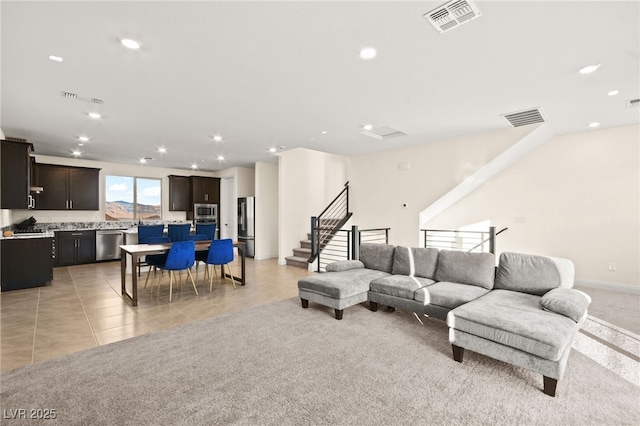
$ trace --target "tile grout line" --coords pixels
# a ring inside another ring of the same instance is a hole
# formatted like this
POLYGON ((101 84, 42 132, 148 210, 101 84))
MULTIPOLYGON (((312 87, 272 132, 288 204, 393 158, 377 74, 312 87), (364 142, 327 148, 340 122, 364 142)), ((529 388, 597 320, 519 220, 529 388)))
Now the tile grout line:
POLYGON ((69 275, 74 287, 77 296, 79 300, 86 320, 88 324, 95 342, 97 346, 101 346, 98 340, 92 324, 88 317, 84 304, 77 287, 74 279, 71 273, 69 275))
POLYGON ((35 350, 36 342, 37 328, 38 320, 39 306, 41 289, 39 288, 38 287, 37 297, 36 312, 34 324, 33 342, 32 344, 31 363, 29 364, 33 365, 35 356, 35 350))

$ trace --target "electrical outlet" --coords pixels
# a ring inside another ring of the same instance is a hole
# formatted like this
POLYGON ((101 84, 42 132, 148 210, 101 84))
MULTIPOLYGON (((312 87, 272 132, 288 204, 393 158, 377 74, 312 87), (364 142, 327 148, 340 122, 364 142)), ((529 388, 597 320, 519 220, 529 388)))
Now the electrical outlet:
POLYGON ((616 271, 617 266, 615 262, 609 262, 608 269, 608 270, 613 272, 616 271))

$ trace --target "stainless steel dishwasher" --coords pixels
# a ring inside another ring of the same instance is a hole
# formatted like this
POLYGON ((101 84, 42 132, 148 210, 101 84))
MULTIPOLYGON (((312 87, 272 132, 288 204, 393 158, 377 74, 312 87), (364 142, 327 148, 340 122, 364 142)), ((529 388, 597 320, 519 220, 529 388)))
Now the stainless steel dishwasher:
POLYGON ((121 254, 119 246, 123 244, 123 235, 122 230, 96 230, 96 260, 98 261, 119 259, 121 258, 121 254))

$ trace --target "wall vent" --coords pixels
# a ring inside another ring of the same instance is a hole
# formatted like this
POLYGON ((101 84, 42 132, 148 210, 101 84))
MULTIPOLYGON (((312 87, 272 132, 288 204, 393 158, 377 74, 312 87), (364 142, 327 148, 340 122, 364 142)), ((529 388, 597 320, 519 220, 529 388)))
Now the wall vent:
POLYGON ((71 100, 75 100, 93 103, 98 104, 103 104, 105 101, 99 98, 89 97, 85 97, 79 96, 75 93, 70 92, 66 91, 62 91, 61 94, 64 97, 71 100))
POLYGON ((90 101, 92 103, 98 104, 102 104, 105 102, 101 99, 97 98, 91 98, 90 101))
POLYGON ((632 99, 627 101, 627 107, 630 108, 636 107, 640 107, 640 98, 636 98, 638 99, 632 99))
POLYGON ((481 16, 481 13, 476 5, 470 0, 453 0, 423 15, 424 18, 429 22, 441 33, 445 32, 469 21, 481 16))
POLYGON ((513 127, 517 127, 546 122, 539 107, 522 111, 510 113, 502 115, 511 123, 513 127))
POLYGON ((380 140, 384 140, 389 138, 401 136, 405 136, 406 134, 398 130, 385 126, 375 127, 369 130, 364 130, 360 132, 363 135, 371 137, 380 140))
POLYGON ((74 100, 77 98, 77 94, 65 91, 63 91, 62 94, 63 97, 74 100))

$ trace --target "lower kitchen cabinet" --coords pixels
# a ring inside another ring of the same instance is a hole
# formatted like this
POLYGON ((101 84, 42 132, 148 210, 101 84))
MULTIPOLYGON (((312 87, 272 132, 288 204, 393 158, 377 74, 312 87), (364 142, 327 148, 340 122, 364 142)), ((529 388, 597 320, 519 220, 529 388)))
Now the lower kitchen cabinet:
POLYGON ((43 286, 53 278, 52 244, 53 238, 17 238, 15 239, 4 239, 0 241, 1 265, 1 275, 0 279, 2 292, 21 289, 43 286))
POLYGON ((60 231, 56 232, 56 253, 55 266, 63 266, 88 263, 92 263, 96 261, 96 235, 95 230, 87 230, 85 231, 60 231))

